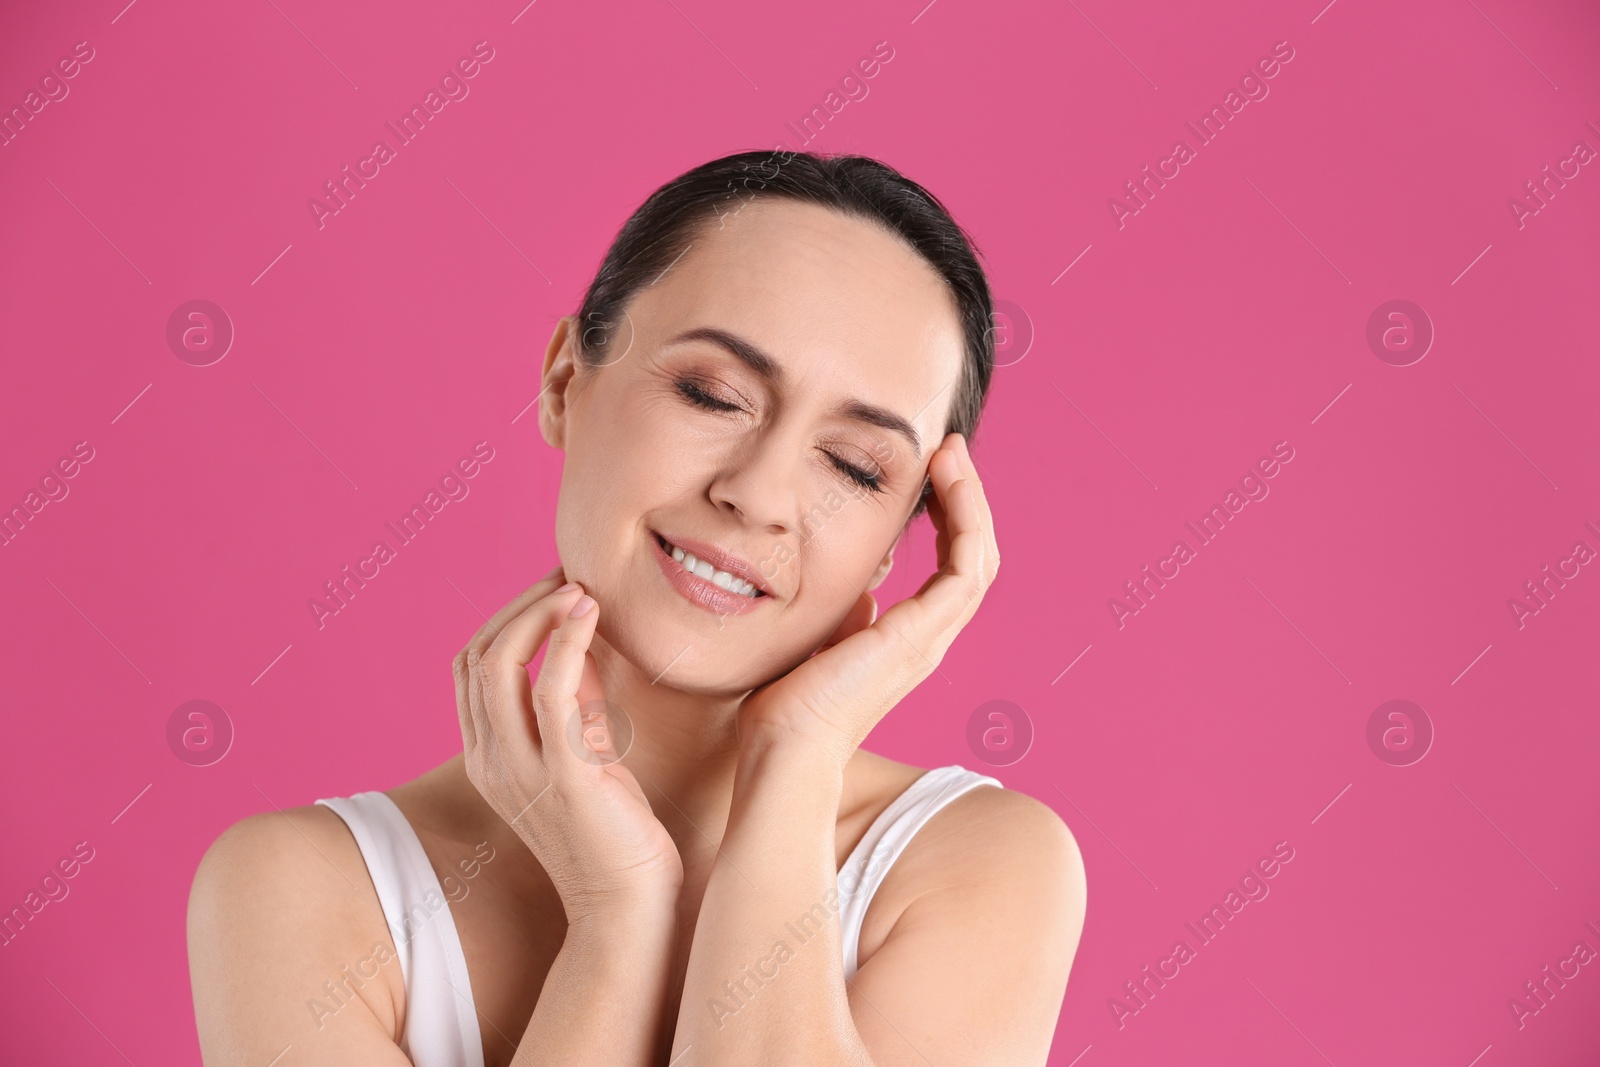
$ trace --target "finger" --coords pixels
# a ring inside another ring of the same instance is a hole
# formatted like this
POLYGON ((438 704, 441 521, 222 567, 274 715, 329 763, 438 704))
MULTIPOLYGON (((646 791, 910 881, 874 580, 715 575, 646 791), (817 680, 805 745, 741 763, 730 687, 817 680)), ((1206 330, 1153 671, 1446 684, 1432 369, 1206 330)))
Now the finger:
POLYGON ((580 706, 606 698, 597 663, 592 652, 586 651, 584 655, 584 668, 577 695, 580 706))
POLYGON ((519 595, 484 623, 468 643, 468 648, 475 648, 481 653, 485 652, 507 623, 527 609, 529 605, 547 595, 565 582, 563 566, 559 565, 519 595))
POLYGON ((517 714, 515 709, 526 708, 526 678, 518 679, 498 676, 484 663, 488 649, 508 619, 519 617, 528 605, 548 596, 564 578, 563 567, 559 564, 482 626, 456 658, 458 715, 462 718, 464 752, 470 752, 475 744, 489 751, 489 758, 497 758, 502 747, 523 757, 538 755, 538 738, 533 735, 525 714, 517 714), (490 693, 502 695, 504 699, 491 699, 490 693), (493 714, 497 710, 504 710, 504 716, 493 714), (501 708, 508 701, 513 707, 501 708))
POLYGON ((956 434, 956 443, 958 450, 958 457, 972 488, 978 511, 979 523, 984 532, 986 579, 991 581, 994 571, 998 569, 999 559, 998 545, 995 536, 992 512, 988 503, 985 489, 969 450, 969 444, 964 435, 956 434))
POLYGON ((475 650, 480 654, 487 647, 486 636, 496 634, 508 612, 518 610, 517 605, 522 601, 537 594, 541 588, 563 577, 563 567, 559 564, 494 617, 486 621, 457 655, 452 663, 459 722, 462 731, 464 751, 469 751, 484 738, 487 725, 483 712, 481 688, 475 677, 476 666, 470 653, 475 650))
POLYGON ((603 772, 610 775, 620 781, 628 790, 647 810, 654 811, 654 807, 650 802, 635 775, 619 761, 607 762, 603 767, 603 772))
POLYGON ((465 649, 453 658, 452 667, 458 715, 463 741, 464 751, 472 749, 477 743, 477 731, 471 705, 471 676, 467 664, 467 655, 465 649))
POLYGON ((602 762, 614 762, 618 757, 616 751, 616 724, 608 713, 611 706, 605 701, 603 685, 600 678, 597 663, 591 651, 583 652, 583 667, 576 694, 576 702, 581 717, 580 734, 586 742, 590 742, 590 748, 604 757, 602 762))
POLYGON ((852 635, 871 626, 876 621, 878 614, 878 606, 875 599, 870 592, 863 591, 839 625, 818 650, 823 651, 843 641, 852 635))
POLYGON ((936 534, 936 560, 941 561, 945 558, 948 550, 948 537, 946 531, 946 515, 944 505, 940 502, 938 493, 935 489, 928 495, 926 509, 936 534))
POLYGON ((960 447, 960 435, 952 433, 930 461, 929 476, 934 484, 937 504, 936 525, 939 533, 938 556, 941 571, 956 563, 967 563, 967 559, 955 560, 957 538, 966 530, 981 530, 982 511, 977 495, 981 490, 969 461, 963 460, 960 447))
POLYGON ((477 659, 481 701, 474 710, 481 713, 480 726, 495 738, 513 746, 525 743, 536 755, 549 751, 544 741, 554 739, 539 722, 529 720, 532 701, 527 665, 581 593, 577 588, 560 594, 551 593, 535 601, 508 622, 485 651, 469 650, 469 656, 477 659))
POLYGON ((476 739, 480 748, 486 751, 493 749, 498 742, 488 711, 488 703, 484 686, 485 667, 480 652, 475 648, 469 648, 464 653, 467 662, 468 684, 468 705, 476 739))
POLYGON ((952 449, 940 449, 929 468, 942 507, 940 567, 915 594, 890 608, 881 619, 887 626, 899 631, 927 656, 939 657, 975 610, 984 588, 982 569, 984 547, 978 507, 971 481, 965 477, 952 449))
POLYGON ((578 714, 578 694, 586 666, 586 657, 601 611, 591 598, 583 594, 570 604, 573 611, 587 609, 583 615, 574 617, 570 610, 564 612, 559 624, 549 637, 547 649, 533 688, 533 705, 540 735, 547 740, 543 750, 546 767, 557 773, 568 770, 585 761, 565 741, 570 718, 578 714))
POLYGON ((520 614, 531 604, 563 584, 565 580, 563 566, 559 564, 557 566, 490 617, 475 634, 469 645, 478 648, 480 652, 485 651, 509 620, 520 614))
POLYGON ((480 747, 468 756, 482 766, 522 780, 524 785, 535 785, 528 780, 530 769, 536 773, 540 762, 541 746, 527 711, 528 704, 526 670, 517 666, 508 671, 503 664, 487 659, 474 648, 467 651, 470 675, 469 701, 480 747))
POLYGON ((510 661, 525 666, 530 663, 552 630, 558 627, 568 611, 585 594, 575 582, 572 588, 558 593, 554 586, 541 597, 534 598, 504 624, 484 650, 484 658, 510 661))
POLYGON ((935 485, 940 494, 945 514, 946 556, 941 559, 941 569, 950 569, 962 574, 984 577, 988 545, 980 483, 969 457, 964 454, 962 435, 952 434, 944 451, 949 453, 949 459, 944 461, 942 475, 935 475, 935 485), (978 536, 962 538, 967 532, 974 532, 978 536))

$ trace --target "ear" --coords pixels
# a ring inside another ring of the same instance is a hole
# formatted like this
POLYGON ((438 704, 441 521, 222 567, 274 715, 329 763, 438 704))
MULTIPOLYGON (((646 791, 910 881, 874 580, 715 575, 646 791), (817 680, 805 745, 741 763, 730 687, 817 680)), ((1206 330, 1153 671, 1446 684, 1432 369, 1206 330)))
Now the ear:
POLYGON ((894 560, 894 546, 891 546, 871 578, 867 586, 868 590, 877 588, 887 576, 892 568, 894 560))
POLYGON ((541 373, 538 415, 540 431, 547 443, 556 448, 564 448, 568 394, 568 388, 577 372, 576 339, 576 316, 568 315, 558 320, 544 357, 541 373))

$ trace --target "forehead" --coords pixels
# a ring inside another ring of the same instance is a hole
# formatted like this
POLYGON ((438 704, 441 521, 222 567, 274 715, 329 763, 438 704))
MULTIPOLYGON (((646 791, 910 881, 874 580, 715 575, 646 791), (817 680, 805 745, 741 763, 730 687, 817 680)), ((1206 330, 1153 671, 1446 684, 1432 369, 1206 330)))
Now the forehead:
POLYGON ((938 442, 964 356, 964 342, 957 303, 941 276, 897 235, 878 224, 812 204, 763 198, 724 205, 721 221, 714 215, 660 280, 639 293, 634 305, 640 326, 661 341, 702 325, 737 333, 781 361, 786 380, 825 399, 850 396, 892 408, 916 424, 929 454, 938 442))

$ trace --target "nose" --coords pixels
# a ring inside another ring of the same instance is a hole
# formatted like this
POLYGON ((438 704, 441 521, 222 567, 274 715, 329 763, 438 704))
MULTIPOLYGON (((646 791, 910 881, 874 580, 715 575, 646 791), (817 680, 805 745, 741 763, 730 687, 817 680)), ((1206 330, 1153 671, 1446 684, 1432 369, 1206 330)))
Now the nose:
POLYGON ((733 447, 709 487, 710 498, 719 508, 734 511, 748 526, 783 535, 795 528, 795 515, 800 514, 807 485, 803 456, 804 447, 798 439, 769 427, 766 431, 753 433, 733 447))

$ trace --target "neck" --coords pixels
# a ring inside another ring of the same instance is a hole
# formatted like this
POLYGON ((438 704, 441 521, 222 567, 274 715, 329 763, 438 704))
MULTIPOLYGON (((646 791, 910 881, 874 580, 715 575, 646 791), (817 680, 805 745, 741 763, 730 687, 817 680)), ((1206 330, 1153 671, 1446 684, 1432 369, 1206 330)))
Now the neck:
POLYGON ((607 702, 627 716, 632 733, 621 764, 635 776, 651 805, 652 811, 673 839, 683 860, 686 885, 707 879, 728 823, 739 751, 735 717, 746 692, 712 692, 678 689, 669 684, 671 671, 643 670, 596 632, 590 649, 607 702))
MULTIPOLYGON (((635 776, 655 815, 672 838, 683 861, 686 887, 706 883, 728 824, 740 749, 735 723, 738 707, 747 694, 680 690, 665 683, 669 672, 656 681, 596 633, 590 647, 606 701, 626 714, 632 734, 620 763, 635 776)), ((466 779, 462 757, 455 757, 448 772, 486 826, 486 831, 510 848, 518 847, 515 833, 486 804, 466 779)))

